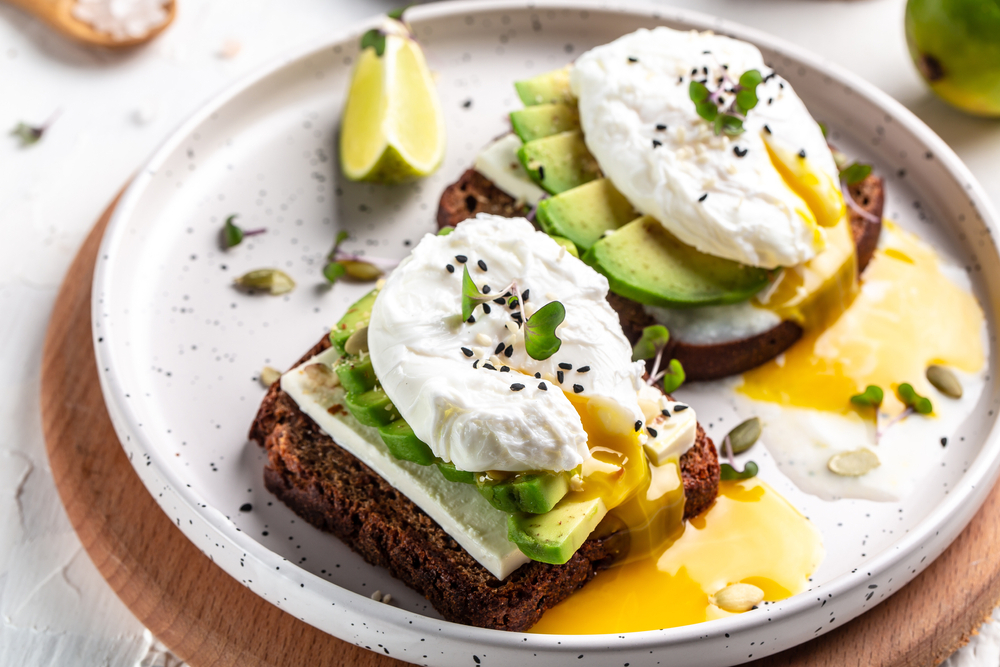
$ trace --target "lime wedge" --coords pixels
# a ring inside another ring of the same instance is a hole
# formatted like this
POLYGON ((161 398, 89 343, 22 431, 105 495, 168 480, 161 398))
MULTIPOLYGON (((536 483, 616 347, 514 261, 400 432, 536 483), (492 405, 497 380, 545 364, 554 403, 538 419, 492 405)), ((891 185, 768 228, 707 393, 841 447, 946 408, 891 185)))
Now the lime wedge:
POLYGON ((373 47, 364 48, 359 57, 350 86, 342 122, 340 152, 343 173, 351 180, 396 183, 426 176, 436 170, 444 156, 445 132, 442 112, 429 70, 419 45, 409 37, 404 25, 395 21, 387 21, 382 31, 385 35, 385 46, 381 57, 373 47))

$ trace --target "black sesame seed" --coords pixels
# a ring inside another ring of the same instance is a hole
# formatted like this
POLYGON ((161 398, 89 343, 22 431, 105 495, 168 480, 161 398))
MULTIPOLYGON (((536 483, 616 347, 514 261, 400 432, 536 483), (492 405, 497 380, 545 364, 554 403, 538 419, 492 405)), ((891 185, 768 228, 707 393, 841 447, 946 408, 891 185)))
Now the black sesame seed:
POLYGON ((767 104, 769 105, 773 104, 773 98, 769 98, 767 104))
POLYGON ((504 305, 506 302, 504 298, 500 297, 493 300, 494 303, 500 305, 504 305))
POLYGON ((629 56, 627 60, 631 63, 635 63, 639 61, 638 60, 637 58, 633 56, 629 56))
POLYGON ((563 371, 559 370, 561 371, 557 371, 557 379, 560 384, 564 381, 564 375, 563 371))
POLYGON ((521 295, 521 298, 523 302, 527 302, 529 298, 530 289, 526 289, 521 295))
POLYGON ((947 446, 948 439, 946 438, 948 437, 942 437, 940 440, 941 446, 943 447, 947 446))
POLYGON ((578 394, 583 392, 584 391, 584 387, 583 386, 578 384, 574 384, 573 387, 573 391, 578 394))
POLYGON ((455 255, 455 260, 459 263, 463 264, 467 262, 467 256, 463 255, 455 255))
POLYGON ((564 370, 572 370, 573 367, 571 363, 563 362, 562 362, 558 364, 558 367, 564 370))
POLYGON ((477 370, 480 359, 479 361, 478 359, 474 361, 473 368, 477 370))
POLYGON ((491 307, 487 304, 484 303, 482 306, 484 313, 489 314, 491 313, 491 307))
POLYGON ((683 82, 684 78, 683 76, 679 76, 678 79, 678 84, 684 83, 683 82))
POLYGON ((784 85, 783 82, 779 82, 779 87, 780 89, 784 89, 784 85))
POLYGON ((723 67, 721 68, 728 71, 729 67, 728 64, 724 64, 720 66, 723 67))
POLYGON ((708 77, 708 68, 705 66, 704 65, 702 69, 704 76, 708 77))
POLYGON ((510 299, 509 304, 509 309, 514 310, 518 307, 519 303, 517 297, 510 299))
POLYGON ((512 292, 508 290, 508 291, 503 294, 503 297, 510 297, 512 294, 512 292))
POLYGON ((798 154, 799 157, 804 159, 806 156, 806 151, 803 149, 801 149, 798 154))
POLYGON ((510 370, 511 369, 507 366, 505 365, 500 368, 500 372, 509 372, 510 370))
POLYGON ((668 128, 666 124, 658 124, 655 126, 657 131, 664 131, 668 128))
POLYGON ((512 391, 519 391, 523 389, 524 385, 519 383, 515 383, 509 386, 512 391))
POLYGON ((483 367, 490 370, 496 370, 496 369, 493 365, 489 363, 485 363, 483 367))
POLYGON ((545 382, 540 382, 538 385, 538 389, 542 390, 543 391, 547 391, 547 386, 545 382))
POLYGON ((447 263, 446 268, 450 274, 455 272, 455 267, 452 265, 447 263))
POLYGON ((511 315, 511 317, 518 325, 522 324, 523 321, 522 316, 520 312, 516 312, 511 315))
POLYGON ((467 321, 467 323, 471 323, 469 324, 475 323, 476 320, 475 320, 474 316, 470 316, 467 321))
POLYGON ((484 260, 481 259, 477 261, 477 264, 481 270, 486 271, 487 271, 487 266, 484 260))
POLYGON ((494 353, 498 355, 504 350, 505 346, 503 342, 499 342, 497 346, 494 353))
POLYGON ((657 431, 651 427, 647 427, 647 431, 652 438, 656 438, 657 436, 657 431))
POLYGON ((248 512, 252 511, 252 504, 250 503, 245 503, 239 508, 241 512, 248 512))
POLYGON ((465 355, 466 356, 471 358, 473 356, 473 352, 470 348, 464 347, 462 347, 461 350, 465 355))
POLYGON ((585 373, 591 370, 589 366, 584 366, 577 369, 578 374, 579 373, 585 373))
POLYGON ((539 180, 544 180, 545 176, 544 175, 544 167, 543 165, 539 165, 538 170, 539 180))
POLYGON ((709 54, 712 52, 709 50, 705 50, 704 49, 703 54, 709 54))
POLYGON ((691 72, 692 77, 698 73, 698 69, 697 68, 693 68, 691 72))
POLYGON ((536 379, 540 379, 541 377, 541 376, 540 372, 536 372, 534 375, 534 376, 536 379))
POLYGON ((669 410, 665 409, 662 409, 661 411, 661 415, 667 418, 669 418, 671 416, 669 410))
POLYGON ((661 147, 662 143, 662 142, 658 140, 654 139, 653 138, 652 143, 653 148, 661 147))
POLYGON ((771 130, 767 124, 764 125, 764 129, 768 134, 772 134, 771 130))
POLYGON ((634 428, 637 433, 641 428, 642 426, 642 422, 641 420, 637 420, 634 425, 634 428))
POLYGON ((504 354, 508 359, 512 356, 514 349, 512 345, 508 345, 506 349, 504 350, 504 354))
POLYGON ((680 412, 686 410, 689 406, 683 404, 679 404, 674 407, 674 412, 680 412))
POLYGON ((742 149, 738 146, 734 146, 733 152, 736 156, 740 158, 744 157, 748 153, 748 149, 744 148, 742 149))
POLYGON ((491 292, 491 287, 488 285, 484 285, 481 290, 483 294, 487 294, 491 292))
POLYGON ((707 199, 708 193, 706 193, 699 197, 698 201, 701 202, 705 201, 707 199))

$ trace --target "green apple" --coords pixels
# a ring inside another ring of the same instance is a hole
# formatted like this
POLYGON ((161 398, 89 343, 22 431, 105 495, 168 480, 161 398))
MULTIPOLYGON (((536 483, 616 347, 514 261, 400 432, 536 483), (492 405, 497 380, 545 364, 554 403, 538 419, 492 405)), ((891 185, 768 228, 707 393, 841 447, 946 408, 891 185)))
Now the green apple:
POLYGON ((936 94, 949 103, 970 113, 985 116, 1000 116, 1000 0, 908 0, 905 17, 905 30, 910 52, 915 64, 936 94))

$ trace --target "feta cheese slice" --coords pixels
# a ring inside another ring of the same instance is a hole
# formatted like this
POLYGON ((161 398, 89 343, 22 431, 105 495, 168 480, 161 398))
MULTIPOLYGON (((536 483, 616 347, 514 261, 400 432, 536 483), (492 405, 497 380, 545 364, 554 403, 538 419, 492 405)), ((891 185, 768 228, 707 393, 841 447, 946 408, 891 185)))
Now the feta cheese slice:
POLYGON ((496 140, 480 152, 474 163, 474 169, 494 183, 498 188, 517 200, 521 200, 533 206, 548 194, 530 179, 518 157, 518 151, 523 144, 515 134, 511 133, 496 140))
POLYGON ((652 464, 658 466, 665 464, 672 456, 678 458, 694 445, 697 432, 697 419, 694 410, 685 404, 668 400, 664 397, 661 402, 661 413, 647 423, 647 431, 650 436, 644 444, 644 449, 652 464))

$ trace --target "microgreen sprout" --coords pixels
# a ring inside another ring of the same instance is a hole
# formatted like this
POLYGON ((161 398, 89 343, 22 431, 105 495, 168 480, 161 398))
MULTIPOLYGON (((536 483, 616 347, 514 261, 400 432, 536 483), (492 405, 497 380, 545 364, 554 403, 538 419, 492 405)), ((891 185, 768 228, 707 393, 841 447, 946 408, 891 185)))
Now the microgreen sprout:
POLYGON ((654 385, 662 379, 664 393, 671 393, 680 387, 686 379, 686 375, 680 361, 676 359, 672 359, 664 370, 660 370, 666 348, 669 341, 669 331, 663 325, 652 325, 644 328, 640 339, 633 348, 632 360, 636 361, 650 359, 654 360, 647 381, 648 385, 654 385))
POLYGON ((370 257, 366 257, 341 251, 340 246, 349 236, 346 231, 340 231, 336 237, 334 246, 328 256, 328 260, 322 271, 328 282, 332 284, 344 276, 360 281, 374 281, 384 275, 384 269, 394 268, 398 263, 397 261, 370 257))
POLYGON ((758 70, 748 70, 741 75, 737 83, 729 79, 728 70, 724 69, 718 87, 713 91, 708 88, 703 81, 692 80, 689 85, 689 97, 695 104, 696 111, 700 117, 713 124, 715 135, 725 134, 729 136, 737 136, 745 131, 743 123, 748 112, 756 106, 759 101, 756 92, 756 87, 765 80, 758 70), (723 94, 732 95, 725 107, 720 108, 725 102, 723 94))
MULTIPOLYGON (((470 275, 467 265, 463 265, 462 288, 462 317, 463 321, 468 321, 476 307, 493 299, 492 297, 482 294, 470 275)), ((515 297, 511 297, 512 302, 515 297)))
POLYGON ((538 310, 528 318, 523 327, 525 348, 528 355, 532 358, 538 360, 548 359, 560 349, 561 341, 556 335, 556 329, 565 319, 565 308, 560 301, 552 301, 538 310))
POLYGON ((854 162, 843 167, 839 172, 841 189, 844 200, 847 206, 855 213, 869 222, 874 223, 878 223, 880 219, 863 208, 855 201, 853 196, 850 192, 849 188, 862 182, 871 174, 872 169, 871 165, 854 162))
POLYGON ((908 383, 901 383, 896 389, 896 394, 900 401, 910 410, 923 415, 930 414, 933 410, 931 401, 927 398, 918 394, 912 386, 908 383))
POLYGON ((750 479, 756 476, 758 472, 758 465, 753 461, 747 461, 742 471, 737 469, 733 450, 729 434, 723 439, 723 449, 730 462, 721 464, 720 469, 720 479, 724 481, 728 481, 750 479))
POLYGON ((933 410, 931 402, 928 398, 919 395, 909 383, 901 383, 895 389, 896 396, 907 408, 891 419, 888 423, 880 426, 880 410, 884 397, 884 391, 876 385, 868 385, 864 392, 851 396, 850 401, 854 405, 864 409, 870 409, 874 411, 875 427, 875 444, 877 445, 880 439, 889 428, 898 422, 913 414, 930 414, 933 410))
POLYGON ((50 126, 54 123, 60 112, 58 110, 45 123, 39 126, 34 126, 20 121, 12 130, 10 134, 18 139, 22 148, 28 147, 40 141, 50 126))
POLYGON ((238 245, 242 242, 245 237, 261 234, 266 232, 266 228, 262 228, 253 230, 244 230, 233 222, 238 214, 232 214, 226 220, 221 235, 221 243, 224 249, 229 249, 238 245))
POLYGON ((876 410, 881 406, 884 398, 884 392, 879 386, 873 385, 868 385, 864 392, 851 396, 850 402, 858 406, 872 408, 876 410))
MULTIPOLYGON (((362 36, 360 42, 360 49, 363 51, 369 47, 374 48, 377 56, 382 57, 385 51, 387 32, 382 29, 374 28, 365 32, 362 36)), ((409 4, 386 13, 388 18, 406 27, 408 37, 412 39, 413 36, 408 27, 403 21, 403 13, 411 6, 409 4)))

